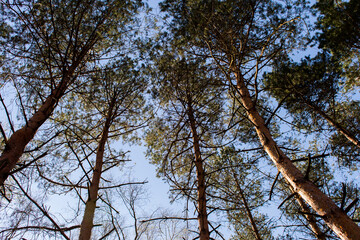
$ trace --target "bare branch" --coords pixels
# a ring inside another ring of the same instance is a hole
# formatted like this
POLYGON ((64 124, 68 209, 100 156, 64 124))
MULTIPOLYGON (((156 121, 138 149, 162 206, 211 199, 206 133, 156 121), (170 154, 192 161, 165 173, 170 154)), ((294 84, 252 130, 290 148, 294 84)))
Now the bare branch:
POLYGON ((42 207, 33 199, 30 196, 21 186, 19 182, 17 180, 12 174, 11 176, 18 186, 19 188, 30 201, 44 214, 58 230, 63 237, 68 240, 71 240, 65 233, 62 229, 56 222, 43 207, 42 207))
POLYGON ((140 220, 141 223, 144 223, 154 221, 158 221, 175 220, 181 220, 186 221, 193 220, 197 220, 197 218, 193 218, 179 217, 171 217, 163 216, 165 217, 151 218, 153 219, 140 220))

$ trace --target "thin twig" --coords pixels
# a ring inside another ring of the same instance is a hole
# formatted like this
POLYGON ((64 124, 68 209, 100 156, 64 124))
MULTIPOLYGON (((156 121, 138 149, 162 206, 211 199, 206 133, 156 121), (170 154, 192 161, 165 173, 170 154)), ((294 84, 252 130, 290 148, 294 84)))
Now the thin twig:
POLYGON ((159 221, 174 220, 181 220, 185 221, 192 220, 197 220, 197 218, 192 218, 176 217, 169 217, 165 216, 163 217, 155 218, 143 220, 139 221, 142 223, 146 223, 147 222, 161 220, 159 221))
POLYGON ((64 237, 65 239, 70 240, 71 240, 64 232, 62 229, 56 222, 43 207, 42 207, 33 199, 30 196, 21 186, 19 182, 17 180, 12 174, 11 176, 18 186, 19 188, 30 201, 46 216, 64 237))

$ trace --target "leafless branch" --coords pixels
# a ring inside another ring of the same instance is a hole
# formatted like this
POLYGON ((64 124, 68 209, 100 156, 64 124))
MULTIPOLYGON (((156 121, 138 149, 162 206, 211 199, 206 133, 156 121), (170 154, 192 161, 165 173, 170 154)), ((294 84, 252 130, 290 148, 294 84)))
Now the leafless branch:
POLYGON ((16 176, 11 175, 11 176, 16 183, 19 188, 30 201, 43 213, 45 217, 47 217, 50 221, 56 228, 65 239, 70 240, 70 239, 65 233, 62 229, 56 222, 43 207, 42 207, 33 199, 30 196, 22 187, 15 177, 16 176))

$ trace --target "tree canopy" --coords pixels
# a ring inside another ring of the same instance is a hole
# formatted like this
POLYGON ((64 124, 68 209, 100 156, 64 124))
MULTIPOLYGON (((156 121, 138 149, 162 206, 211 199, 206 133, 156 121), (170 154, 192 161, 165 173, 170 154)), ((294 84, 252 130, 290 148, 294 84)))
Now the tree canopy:
POLYGON ((360 239, 359 169, 360 153, 359 33, 360 26, 359 1, 337 1, 321 0, 312 5, 303 0, 162 0, 157 13, 141 0, 116 1, 112 0, 2 0, 0 10, 0 148, 0 214, 0 238, 7 239, 167 239, 257 239, 360 239), (170 200, 177 209, 161 209, 162 204, 146 200, 146 188, 155 188, 143 176, 132 171, 130 165, 146 160, 156 167, 155 175, 168 184, 170 200), (142 159, 131 159, 130 149, 141 149, 141 143, 147 148, 142 159), (153 213, 152 206, 159 206, 153 213))

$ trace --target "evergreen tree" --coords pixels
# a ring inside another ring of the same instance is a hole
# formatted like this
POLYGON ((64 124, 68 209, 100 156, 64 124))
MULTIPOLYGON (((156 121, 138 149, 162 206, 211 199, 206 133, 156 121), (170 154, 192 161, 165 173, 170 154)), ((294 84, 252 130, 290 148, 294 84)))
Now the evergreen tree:
MULTIPOLYGON (((93 78, 93 83, 90 89, 82 89, 82 97, 88 106, 87 110, 87 114, 92 114, 91 107, 100 114, 98 123, 92 128, 96 131, 90 135, 98 135, 97 142, 95 162, 92 168, 92 176, 88 190, 88 197, 80 230, 80 235, 79 239, 90 239, 94 218, 96 204, 101 186, 102 173, 118 165, 121 161, 117 156, 111 157, 111 150, 106 150, 110 153, 105 152, 106 145, 112 138, 124 135, 124 137, 139 127, 139 115, 144 115, 141 112, 143 105, 142 91, 145 90, 146 84, 134 68, 130 61, 124 61, 110 66, 103 72, 96 74, 93 78), (102 129, 100 134, 96 132, 99 128, 102 129), (110 156, 106 160, 106 154, 110 156)), ((84 172, 88 177, 91 172, 84 172)), ((85 157, 87 158, 91 157, 91 153, 85 157)), ((112 188, 111 186, 106 188, 112 188)))
POLYGON ((137 9, 141 6, 141 2, 133 1, 51 1, 2 1, 3 13, 13 26, 11 31, 9 40, 2 51, 9 60, 3 67, 3 76, 12 78, 23 90, 31 104, 30 118, 25 120, 25 126, 14 132, 6 139, 5 147, 0 158, 0 182, 2 186, 11 171, 19 161, 27 145, 33 138, 38 130, 51 115, 62 97, 73 88, 81 84, 81 75, 85 72, 96 68, 96 64, 103 55, 111 56, 111 51, 123 43, 119 42, 122 31, 129 30, 128 23, 132 21, 137 9))
POLYGON ((325 221, 328 225, 339 237, 344 239, 351 238, 360 238, 360 229, 330 198, 320 191, 318 187, 306 178, 304 174, 292 163, 290 159, 279 147, 275 141, 264 119, 258 112, 259 102, 257 101, 261 85, 259 75, 259 71, 269 63, 280 51, 290 50, 295 39, 296 33, 299 29, 296 25, 299 13, 295 7, 287 6, 274 1, 225 1, 212 1, 208 3, 201 1, 193 1, 183 2, 167 0, 163 2, 163 9, 174 19, 170 27, 175 39, 179 41, 191 43, 196 48, 200 48, 205 52, 202 56, 209 57, 217 68, 223 72, 224 78, 229 81, 232 87, 236 88, 238 100, 245 110, 249 120, 254 126, 261 144, 277 168, 292 187, 325 221))
POLYGON ((359 87, 359 73, 360 47, 359 43, 360 39, 360 19, 359 14, 360 8, 360 4, 357 0, 343 1, 338 1, 320 0, 313 7, 320 12, 317 23, 317 27, 320 31, 318 34, 317 39, 319 42, 319 47, 328 51, 330 51, 336 61, 340 62, 344 73, 341 75, 346 76, 345 89, 351 90, 355 87, 359 87))
POLYGON ((222 94, 223 89, 216 77, 207 73, 207 67, 205 62, 191 59, 184 55, 165 52, 156 63, 156 68, 154 84, 154 96, 161 106, 160 111, 161 116, 158 117, 147 134, 148 154, 152 162, 158 166, 158 174, 166 179, 178 193, 195 202, 199 227, 199 236, 200 240, 213 239, 210 234, 208 215, 208 192, 212 190, 207 187, 208 177, 208 163, 213 154, 213 149, 219 141, 215 135, 221 126, 222 94))
POLYGON ((338 63, 333 61, 328 54, 323 53, 318 55, 313 59, 307 58, 303 59, 300 64, 289 61, 283 61, 278 65, 276 65, 273 72, 266 75, 264 83, 266 88, 278 101, 282 101, 284 108, 290 112, 294 118, 294 124, 300 128, 309 131, 328 132, 329 127, 336 131, 330 141, 335 154, 343 161, 349 165, 353 162, 357 162, 360 147, 359 132, 356 114, 358 107, 358 102, 344 98, 342 91, 342 81, 341 68, 338 63))

